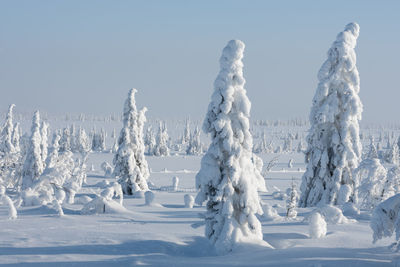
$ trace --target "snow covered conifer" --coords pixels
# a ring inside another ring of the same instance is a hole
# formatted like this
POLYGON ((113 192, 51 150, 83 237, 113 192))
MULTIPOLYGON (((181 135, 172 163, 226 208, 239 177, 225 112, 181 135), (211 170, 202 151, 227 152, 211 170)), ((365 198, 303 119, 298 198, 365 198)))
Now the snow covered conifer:
POLYGON ((399 148, 396 142, 395 142, 391 145, 386 157, 386 161, 389 163, 397 165, 399 164, 399 148))
POLYGON ((361 208, 372 209, 384 199, 385 193, 385 189, 387 177, 387 171, 382 165, 378 159, 366 159, 361 162, 359 166, 354 172, 355 191, 354 202, 361 208))
POLYGON ((146 120, 145 116, 146 108, 143 108, 138 114, 136 106, 135 97, 136 89, 131 89, 125 103, 123 115, 123 126, 118 141, 118 149, 114 157, 113 163, 114 165, 114 175, 118 180, 122 187, 124 193, 130 195, 138 191, 148 191, 147 181, 149 174, 148 165, 144 155, 145 148, 143 138, 143 128, 146 120))
POLYGON ((32 122, 31 133, 30 141, 22 171, 22 190, 26 189, 33 185, 33 184, 40 176, 43 172, 44 166, 42 159, 41 144, 42 144, 40 126, 40 115, 38 110, 34 114, 32 122))
POLYGON ((59 152, 62 152, 71 151, 71 139, 70 132, 69 128, 64 128, 62 133, 60 141, 59 152))
POLYGON ((183 137, 183 142, 181 143, 185 144, 189 142, 190 142, 191 138, 190 127, 189 119, 187 119, 185 125, 183 137))
POLYGON ((14 128, 13 121, 13 110, 15 106, 16 105, 12 104, 9 107, 4 126, 1 129, 0 142, 0 152, 2 152, 6 154, 15 152, 15 149, 12 140, 12 136, 14 128))
POLYGON ((187 154, 192 155, 200 155, 202 152, 202 146, 200 138, 200 131, 197 125, 192 135, 191 136, 186 152, 187 154))
POLYGON ((260 223, 255 215, 263 213, 257 190, 266 190, 264 179, 261 175, 262 161, 252 153, 253 139, 250 130, 249 121, 251 104, 244 89, 243 66, 242 60, 244 48, 244 43, 238 40, 231 40, 224 49, 220 61, 220 71, 214 83, 214 90, 203 125, 203 130, 211 135, 212 141, 207 152, 202 158, 200 170, 196 176, 196 187, 200 190, 196 197, 196 203, 201 204, 207 200, 206 224, 205 235, 216 248, 218 253, 230 252, 235 244, 246 239, 260 242, 263 237, 260 223))
POLYGON ((79 128, 76 139, 77 147, 77 149, 80 153, 85 154, 89 153, 91 149, 91 144, 88 136, 83 128, 79 128))
MULTIPOLYGON (((336 204, 341 193, 345 193, 349 190, 354 191, 353 170, 357 168, 360 161, 362 148, 359 138, 359 123, 361 119, 362 105, 358 95, 360 89, 358 71, 356 67, 356 55, 354 50, 359 32, 359 26, 355 23, 351 23, 346 26, 344 31, 338 34, 336 40, 328 51, 328 58, 322 66, 318 74, 319 83, 313 101, 310 117, 311 128, 307 137, 308 145, 306 156, 307 169, 303 177, 301 189, 300 207, 314 206, 321 202, 328 204, 336 204)), ((350 192, 349 201, 352 201, 353 192, 350 192)))
POLYGON ((46 167, 49 169, 54 167, 58 159, 59 146, 59 142, 61 138, 61 137, 58 133, 54 133, 53 138, 52 144, 49 150, 49 152, 48 156, 46 160, 46 167))
POLYGON ((17 121, 14 126, 12 138, 12 143, 14 147, 15 152, 21 152, 20 143, 21 134, 20 133, 20 125, 17 121))
POLYGON ((369 159, 377 159, 379 158, 378 155, 377 149, 373 141, 373 139, 371 139, 371 141, 368 153, 366 158, 369 159))
POLYGON ((48 129, 49 125, 45 122, 43 121, 41 125, 41 130, 40 128, 41 134, 41 142, 40 146, 42 162, 45 163, 47 158, 48 150, 48 129))
POLYGON ((169 154, 168 141, 169 137, 167 131, 167 130, 165 122, 160 122, 159 124, 159 128, 156 139, 156 144, 154 148, 154 155, 157 156, 168 156, 169 154))
POLYGON ((297 217, 297 213, 296 209, 299 196, 298 195, 298 191, 297 193, 295 182, 294 184, 294 179, 292 179, 291 187, 289 189, 288 187, 287 194, 288 198, 286 202, 286 207, 287 211, 286 216, 289 218, 295 218, 297 217))

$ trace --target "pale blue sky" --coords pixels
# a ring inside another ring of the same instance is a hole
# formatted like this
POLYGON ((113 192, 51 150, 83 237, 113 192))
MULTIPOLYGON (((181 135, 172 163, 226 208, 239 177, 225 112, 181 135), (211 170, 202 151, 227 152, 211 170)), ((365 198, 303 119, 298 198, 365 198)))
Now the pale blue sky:
POLYGON ((369 121, 398 121, 400 96, 398 83, 400 55, 400 1, 168 1, 38 1, 0 0, 0 110, 5 110, 9 103, 16 103, 17 109, 28 111, 38 109, 49 112, 60 113, 67 112, 96 114, 120 113, 129 88, 134 87, 138 89, 137 100, 139 106, 147 106, 151 117, 190 117, 201 118, 205 114, 213 88, 213 83, 218 71, 218 62, 222 49, 230 39, 240 39, 245 42, 245 68, 246 88, 252 104, 252 117, 265 119, 307 117, 317 83, 316 74, 326 57, 326 53, 336 36, 348 22, 359 22, 361 29, 357 47, 358 65, 361 78, 361 99, 364 105, 364 120, 369 121))

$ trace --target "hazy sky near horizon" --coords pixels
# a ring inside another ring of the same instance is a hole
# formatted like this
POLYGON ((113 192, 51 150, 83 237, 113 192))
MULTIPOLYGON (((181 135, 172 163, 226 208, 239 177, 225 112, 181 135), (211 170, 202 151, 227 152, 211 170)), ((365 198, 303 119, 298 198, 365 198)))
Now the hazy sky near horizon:
POLYGON ((252 118, 269 119, 302 117, 307 119, 317 84, 317 73, 326 57, 326 53, 337 35, 347 23, 354 21, 360 24, 360 35, 356 52, 361 81, 360 97, 364 105, 363 120, 371 122, 398 121, 400 95, 398 82, 400 55, 400 1, 286 1, 97 1, 40 1, 0 0, 0 110, 4 112, 10 103, 16 103, 16 110, 31 111, 37 109, 52 113, 82 113, 99 114, 121 113, 124 101, 130 88, 138 88, 137 103, 139 107, 148 106, 150 117, 169 118, 183 118, 189 116, 200 119, 205 115, 213 88, 213 83, 219 71, 219 57, 224 46, 230 39, 240 39, 246 44, 244 70, 248 95, 252 104, 252 118))

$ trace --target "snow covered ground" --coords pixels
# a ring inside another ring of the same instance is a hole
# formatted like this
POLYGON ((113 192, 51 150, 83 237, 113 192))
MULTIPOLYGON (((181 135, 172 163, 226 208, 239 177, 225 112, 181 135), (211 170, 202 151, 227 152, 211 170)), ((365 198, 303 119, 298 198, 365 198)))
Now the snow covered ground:
MULTIPOLYGON (((284 218, 286 213, 285 200, 274 199, 272 193, 278 189, 284 193, 294 179, 298 186, 305 168, 302 153, 279 154, 278 162, 268 174, 266 180, 269 192, 260 194, 263 202, 275 206, 281 218, 269 221, 261 217, 264 238, 274 249, 249 245, 242 245, 226 256, 217 256, 204 236, 204 227, 201 215, 206 209, 195 205, 192 209, 184 207, 184 194, 195 195, 194 180, 200 165, 201 156, 189 156, 177 155, 166 157, 146 157, 151 169, 150 179, 154 184, 155 204, 150 206, 144 205, 144 199, 128 198, 123 199, 126 210, 119 210, 112 213, 92 215, 80 215, 81 204, 63 204, 65 216, 59 217, 54 209, 46 206, 22 207, 18 209, 18 220, 8 220, 7 206, 0 206, 0 265, 81 266, 138 266, 142 265, 153 266, 342 266, 390 266, 397 253, 390 251, 388 247, 395 239, 384 239, 372 245, 372 231, 369 226, 369 220, 360 218, 355 222, 344 224, 328 224, 326 237, 318 239, 310 239, 308 222, 302 222, 312 209, 298 209, 298 218, 289 220, 284 218), (179 186, 177 191, 171 191, 172 179, 175 176, 179 177, 179 186), (289 159, 294 159, 293 168, 287 167, 289 159)), ((93 196, 101 189, 95 185, 104 180, 114 180, 105 176, 99 165, 104 161, 112 162, 112 153, 90 153, 88 165, 94 164, 95 171, 88 171, 88 183, 76 197, 83 195, 93 196)), ((261 154, 265 165, 277 154, 261 154)))

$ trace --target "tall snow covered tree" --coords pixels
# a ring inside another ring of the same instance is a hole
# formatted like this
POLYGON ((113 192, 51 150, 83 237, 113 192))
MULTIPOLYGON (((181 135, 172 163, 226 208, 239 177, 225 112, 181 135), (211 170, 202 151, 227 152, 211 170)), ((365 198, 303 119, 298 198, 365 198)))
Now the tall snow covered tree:
POLYGON ((328 51, 328 58, 322 66, 318 74, 319 83, 313 101, 310 117, 311 128, 307 137, 308 147, 305 153, 306 157, 307 169, 302 179, 300 205, 301 207, 314 206, 321 202, 329 204, 342 204, 337 201, 353 201, 354 189, 353 170, 357 168, 361 158, 362 147, 359 138, 359 121, 361 120, 362 104, 358 95, 360 89, 358 71, 356 65, 356 55, 354 50, 359 32, 359 26, 355 23, 351 23, 346 26, 344 31, 338 34, 337 38, 328 51), (341 196, 349 196, 347 199, 341 196))
POLYGON ((0 152, 2 152, 6 154, 15 152, 15 149, 12 141, 12 137, 14 128, 13 121, 13 110, 15 106, 16 105, 12 104, 9 107, 4 126, 1 128, 0 139, 0 152))
POLYGON ((224 49, 220 61, 220 71, 214 83, 214 90, 203 125, 203 130, 211 135, 212 141, 207 152, 202 159, 200 170, 196 176, 196 187, 200 190, 196 197, 196 203, 201 204, 207 200, 206 224, 205 235, 215 247, 218 253, 230 252, 236 243, 246 240, 261 242, 263 237, 260 223, 254 214, 262 214, 258 190, 266 191, 265 182, 260 173, 262 166, 262 161, 252 153, 253 141, 249 125, 250 110, 251 104, 244 89, 243 66, 242 60, 245 44, 238 40, 231 40, 224 49))
POLYGON ((113 160, 114 166, 114 175, 120 183, 125 194, 131 195, 138 191, 147 191, 148 189, 147 180, 149 176, 149 169, 144 154, 145 147, 143 137, 143 128, 146 120, 145 116, 146 108, 143 108, 141 111, 137 112, 135 97, 136 89, 131 89, 125 103, 123 115, 123 126, 118 141, 118 150, 115 155, 113 160))
POLYGON ((30 142, 28 147, 24 164, 22 172, 22 190, 26 189, 32 186, 37 180, 43 172, 44 166, 42 159, 41 146, 42 142, 41 138, 42 138, 41 134, 40 125, 40 115, 38 110, 34 114, 32 122, 30 142))

